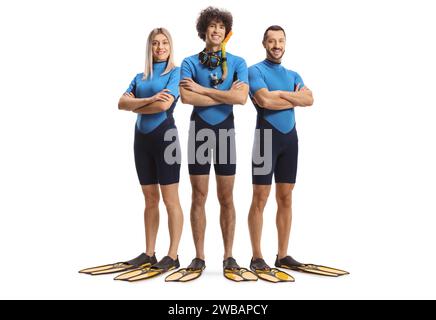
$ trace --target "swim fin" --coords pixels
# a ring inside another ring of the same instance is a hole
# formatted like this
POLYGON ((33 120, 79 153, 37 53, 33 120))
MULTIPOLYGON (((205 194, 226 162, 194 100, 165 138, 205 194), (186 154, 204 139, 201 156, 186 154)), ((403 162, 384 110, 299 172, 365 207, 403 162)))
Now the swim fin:
POLYGON ((166 256, 161 260, 154 264, 149 268, 142 268, 138 270, 129 271, 129 272, 122 274, 115 278, 115 280, 122 280, 132 282, 143 280, 150 279, 180 267, 180 264, 178 258, 175 260, 168 256, 166 256))
POLYGON ((143 267, 135 268, 121 274, 114 278, 114 280, 126 280, 126 281, 130 278, 141 275, 149 271, 151 267, 151 265, 144 265, 143 267))
POLYGON ((342 270, 325 266, 313 264, 304 264, 297 261, 290 256, 288 256, 282 259, 278 259, 278 255, 275 264, 275 266, 279 268, 284 268, 296 271, 314 274, 325 276, 336 277, 350 274, 349 272, 342 270))
POLYGON ((255 272, 258 277, 263 280, 274 283, 283 282, 293 282, 296 280, 292 276, 287 273, 275 268, 270 268, 263 259, 260 258, 256 259, 252 259, 250 265, 250 269, 255 272))
POLYGON ((237 264, 235 259, 231 257, 229 257, 223 261, 223 271, 225 278, 236 282, 251 281, 257 281, 258 279, 257 275, 251 271, 245 268, 242 268, 237 264))
POLYGON ((143 253, 135 258, 131 260, 124 262, 120 262, 89 268, 79 271, 79 273, 94 275, 100 275, 116 273, 121 272, 132 269, 141 267, 150 266, 157 262, 155 255, 151 257, 146 255, 147 254, 143 253))
POLYGON ((206 266, 205 265, 205 261, 201 259, 197 258, 195 258, 187 268, 180 269, 166 277, 165 281, 168 282, 186 282, 194 280, 200 277, 202 273, 206 266))

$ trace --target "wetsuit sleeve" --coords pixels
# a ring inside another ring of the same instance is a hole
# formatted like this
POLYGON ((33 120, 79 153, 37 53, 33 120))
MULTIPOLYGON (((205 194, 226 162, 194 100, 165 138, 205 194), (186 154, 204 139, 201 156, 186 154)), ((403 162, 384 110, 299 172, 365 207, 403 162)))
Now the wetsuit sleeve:
POLYGON ((259 90, 263 88, 268 88, 261 74, 257 68, 253 67, 250 67, 248 71, 248 77, 249 81, 250 93, 253 96, 259 90))
POLYGON ((191 67, 188 62, 187 59, 184 59, 181 66, 180 77, 181 81, 182 80, 185 78, 189 78, 193 79, 193 73, 191 67))
POLYGON ((236 69, 237 79, 242 82, 249 83, 248 74, 248 69, 245 60, 241 59, 241 60, 236 69))
POLYGON ((294 83, 295 85, 294 90, 294 92, 297 87, 299 84, 299 88, 303 88, 304 87, 304 83, 302 78, 301 77, 298 73, 295 73, 294 83))
POLYGON ((131 82, 129 86, 125 92, 126 93, 134 93, 132 94, 136 95, 136 80, 137 76, 135 76, 133 80, 131 82))
POLYGON ((179 91, 180 73, 180 68, 175 68, 171 73, 167 84, 165 88, 170 90, 170 94, 174 96, 174 97, 176 100, 179 96, 179 91))

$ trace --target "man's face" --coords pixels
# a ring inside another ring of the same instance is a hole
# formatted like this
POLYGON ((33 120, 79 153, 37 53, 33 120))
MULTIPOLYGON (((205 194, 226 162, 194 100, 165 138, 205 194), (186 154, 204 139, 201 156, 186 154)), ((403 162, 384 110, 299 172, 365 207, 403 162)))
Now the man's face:
POLYGON ((206 31, 206 44, 213 46, 220 46, 223 41, 225 37, 226 30, 225 29, 225 25, 220 21, 212 20, 209 25, 206 31))
POLYGON ((267 34, 267 36, 264 42, 263 43, 265 50, 266 48, 267 55, 271 60, 280 61, 283 56, 285 52, 286 38, 284 32, 280 30, 274 31, 276 30, 269 30, 267 34))

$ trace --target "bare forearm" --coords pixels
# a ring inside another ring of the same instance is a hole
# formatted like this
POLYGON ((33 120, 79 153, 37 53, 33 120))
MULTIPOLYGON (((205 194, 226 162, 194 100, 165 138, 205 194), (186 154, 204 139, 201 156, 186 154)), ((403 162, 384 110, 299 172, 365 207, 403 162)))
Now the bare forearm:
POLYGON ((206 95, 202 95, 192 91, 182 88, 180 88, 180 91, 181 99, 184 104, 188 104, 199 107, 207 107, 215 105, 222 104, 214 99, 213 99, 206 95))
POLYGON ((167 110, 171 105, 171 103, 167 102, 156 101, 147 105, 139 107, 132 110, 132 112, 140 114, 153 114, 162 112, 167 110))
POLYGON ((307 89, 308 90, 303 90, 295 92, 284 91, 280 91, 280 97, 290 102, 295 106, 311 106, 313 103, 313 96, 311 91, 307 89))
POLYGON ((272 91, 267 93, 262 93, 262 95, 258 95, 255 99, 256 101, 262 108, 272 110, 283 110, 287 109, 294 108, 294 105, 290 102, 280 97, 280 92, 276 91, 272 91))
POLYGON ((119 110, 124 110, 131 111, 137 108, 145 106, 153 102, 151 98, 136 98, 130 97, 126 95, 123 95, 120 99, 118 105, 119 110))
POLYGON ((238 90, 219 90, 211 88, 206 88, 204 89, 204 93, 209 97, 223 104, 245 104, 248 94, 248 85, 247 88, 243 88, 238 90))

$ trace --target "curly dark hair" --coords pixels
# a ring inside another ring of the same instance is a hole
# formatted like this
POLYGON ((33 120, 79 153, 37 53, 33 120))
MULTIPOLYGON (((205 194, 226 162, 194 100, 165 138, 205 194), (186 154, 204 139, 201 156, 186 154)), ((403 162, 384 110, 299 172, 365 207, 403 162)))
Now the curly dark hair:
POLYGON ((216 21, 221 22, 225 25, 225 37, 232 30, 233 18, 231 13, 225 10, 223 10, 213 7, 209 6, 201 12, 198 18, 196 27, 199 37, 205 42, 207 28, 212 21, 216 21))

